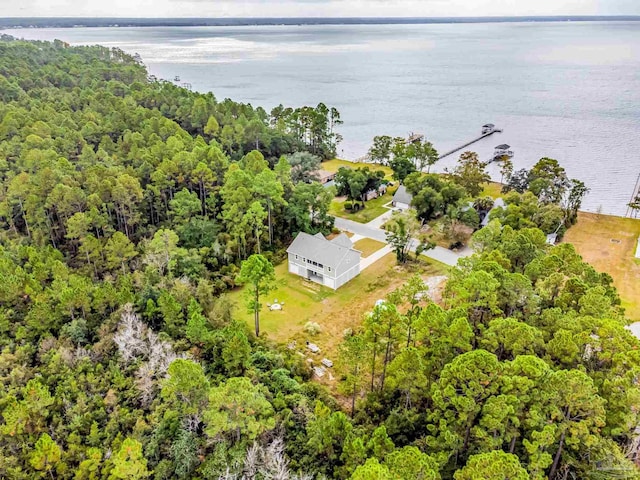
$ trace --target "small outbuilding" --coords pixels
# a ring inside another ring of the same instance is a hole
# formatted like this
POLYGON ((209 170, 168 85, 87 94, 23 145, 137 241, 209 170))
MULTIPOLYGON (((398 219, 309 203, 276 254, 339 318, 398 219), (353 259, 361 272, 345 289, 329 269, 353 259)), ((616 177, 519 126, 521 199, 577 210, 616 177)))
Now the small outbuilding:
POLYGON ((405 185, 400 185, 394 195, 392 202, 392 206, 401 210, 407 210, 411 208, 412 199, 413 199, 412 195, 407 191, 405 185))

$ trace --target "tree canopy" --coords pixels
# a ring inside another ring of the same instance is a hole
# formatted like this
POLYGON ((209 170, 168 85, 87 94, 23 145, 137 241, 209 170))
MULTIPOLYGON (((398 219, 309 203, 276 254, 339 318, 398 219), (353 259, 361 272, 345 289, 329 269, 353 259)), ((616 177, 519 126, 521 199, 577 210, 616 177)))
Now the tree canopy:
MULTIPOLYGON (((547 158, 523 178, 533 185, 506 196, 508 206, 472 237, 475 253, 449 272, 446 285, 433 302, 424 279, 418 274, 373 306, 360 323, 338 338, 334 391, 313 380, 310 365, 292 350, 260 336, 239 318, 226 292, 242 281, 258 327, 261 296, 273 286, 274 270, 296 232, 329 233, 334 223, 327 210, 333 194, 307 175, 317 162, 306 155, 327 158, 338 141, 339 112, 326 106, 264 109, 193 92, 150 77, 138 60, 117 49, 14 40, 4 35, 0 41, 0 454, 0 477, 13 479, 288 478, 459 480, 476 479, 639 478, 635 462, 640 395, 640 342, 627 330, 622 303, 610 277, 585 263, 570 244, 547 245, 545 235, 554 222, 538 221, 542 209, 558 217, 577 210, 585 186, 552 177, 563 173, 547 158)), ((421 221, 456 214, 469 192, 449 178, 416 172, 404 178, 421 221)), ((353 170, 341 186, 354 200, 383 181, 377 173, 353 170)), ((406 254, 414 219, 396 218, 390 233, 399 258, 406 254)), ((476 208, 487 211, 490 203, 482 200, 476 208)))

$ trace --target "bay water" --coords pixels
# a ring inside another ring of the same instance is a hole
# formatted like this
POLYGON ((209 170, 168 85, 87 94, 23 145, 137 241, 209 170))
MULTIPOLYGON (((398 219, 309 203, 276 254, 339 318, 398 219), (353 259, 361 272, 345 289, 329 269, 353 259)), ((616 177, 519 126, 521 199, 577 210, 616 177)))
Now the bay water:
MULTIPOLYGON (((515 168, 529 168, 541 157, 557 158, 571 176, 583 180, 591 190, 583 204, 584 210, 624 216, 640 170, 640 22, 564 22, 560 23, 501 23, 402 25, 323 25, 287 26, 16 29, 3 31, 19 38, 50 40, 59 39, 74 44, 100 44, 139 54, 152 75, 172 81, 176 76, 199 91, 212 91, 219 100, 227 97, 269 109, 281 103, 288 106, 316 105, 320 101, 341 111, 343 123, 339 131, 344 137, 337 156, 352 160, 365 154, 374 135, 406 136, 412 132, 424 133, 441 153, 479 136, 482 124, 493 123, 504 130, 468 147, 489 160, 496 145, 506 143, 512 146, 515 168)), ((458 154, 439 161, 436 171, 453 168, 458 154)), ((500 180, 498 165, 489 167, 494 178, 500 180)))

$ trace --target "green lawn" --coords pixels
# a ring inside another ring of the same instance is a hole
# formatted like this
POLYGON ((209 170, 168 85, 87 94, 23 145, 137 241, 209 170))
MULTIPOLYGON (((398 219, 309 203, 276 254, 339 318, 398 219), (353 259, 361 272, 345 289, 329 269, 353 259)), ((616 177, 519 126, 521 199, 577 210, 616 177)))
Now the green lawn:
MULTIPOLYGON (((447 268, 436 262, 421 258, 420 262, 401 267, 396 265, 395 254, 389 254, 364 271, 357 277, 336 291, 313 283, 309 283, 300 277, 288 273, 287 261, 276 267, 276 276, 279 284, 277 289, 260 300, 263 305, 260 316, 261 332, 273 340, 284 343, 294 340, 300 345, 304 345, 305 340, 314 341, 322 350, 320 359, 326 356, 334 360, 345 329, 358 327, 362 321, 363 315, 373 307, 377 299, 383 298, 389 293, 405 283, 411 274, 420 273, 424 278, 445 273, 447 268), (321 334, 312 337, 304 332, 304 325, 308 322, 317 322, 321 328, 321 334), (283 311, 270 311, 265 303, 272 303, 276 299, 284 304, 283 311)), ((247 311, 242 287, 230 292, 230 298, 237 304, 235 316, 245 321, 253 329, 253 314, 247 311)))
POLYGON ((501 190, 502 188, 502 184, 497 182, 491 182, 485 185, 483 192, 479 196, 482 197, 488 196, 494 198, 498 198, 504 195, 501 190))
POLYGON ((637 240, 640 235, 640 220, 603 215, 583 212, 579 212, 577 224, 571 227, 564 236, 563 241, 574 244, 577 251, 584 259, 599 271, 609 273, 612 277, 622 300, 622 305, 626 311, 626 317, 634 321, 640 321, 640 266, 635 257, 637 240))
POLYGON ((362 252, 362 257, 365 258, 383 248, 385 244, 379 241, 373 239, 367 238, 363 238, 355 243, 354 248, 362 252))
POLYGON ((393 171, 389 167, 376 164, 368 163, 358 163, 337 159, 326 161, 321 163, 321 169, 332 172, 337 172, 339 168, 344 167, 355 169, 363 167, 368 167, 369 169, 374 171, 381 170, 385 173, 385 179, 392 180, 393 171))
POLYGON ((365 202, 365 208, 353 213, 346 211, 343 206, 344 200, 334 199, 331 204, 329 212, 332 216, 337 216, 361 223, 367 223, 389 210, 383 206, 392 201, 395 192, 397 187, 389 187, 386 194, 376 199, 365 202))

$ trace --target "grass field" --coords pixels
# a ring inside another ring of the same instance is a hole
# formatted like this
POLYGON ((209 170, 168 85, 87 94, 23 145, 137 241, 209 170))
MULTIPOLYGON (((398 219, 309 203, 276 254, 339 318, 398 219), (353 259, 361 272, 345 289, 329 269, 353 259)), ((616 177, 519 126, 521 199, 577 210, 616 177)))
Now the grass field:
POLYGON ((362 252, 362 257, 365 258, 369 256, 382 248, 386 245, 384 243, 368 238, 363 238, 355 243, 354 248, 362 252))
POLYGON ((359 163, 351 162, 344 160, 336 159, 326 161, 321 163, 321 169, 332 172, 337 172, 339 168, 344 167, 355 169, 362 167, 368 167, 371 171, 382 170, 385 174, 385 178, 392 180, 393 171, 388 167, 380 165, 369 163, 359 163))
POLYGON ((501 190, 502 188, 502 184, 497 182, 491 182, 485 185, 483 192, 479 196, 482 197, 488 196, 494 198, 498 198, 504 195, 501 190))
MULTIPOLYGON (((397 267, 395 255, 389 254, 371 266, 357 277, 336 291, 306 281, 300 277, 288 273, 286 261, 276 267, 276 274, 279 284, 278 289, 261 299, 263 306, 260 314, 261 332, 273 340, 285 343, 295 339, 300 346, 307 340, 314 342, 321 348, 320 359, 326 357, 334 359, 345 329, 357 327, 362 321, 363 315, 373 307, 376 300, 383 298, 390 292, 405 283, 411 274, 419 273, 425 277, 440 275, 446 272, 446 267, 438 263, 425 260, 407 267, 397 267), (312 337, 305 333, 303 329, 306 322, 317 322, 321 327, 321 333, 312 337), (276 299, 284 304, 283 311, 271 311, 266 307, 266 303, 273 303, 276 299)), ((253 329, 253 315, 246 310, 243 289, 239 288, 230 293, 231 299, 237 304, 236 317, 245 320, 253 329)))
POLYGON ((580 212, 577 224, 569 229, 564 238, 565 242, 573 243, 586 262, 591 264, 599 271, 606 272, 611 275, 620 294, 626 311, 626 316, 635 321, 640 320, 640 264, 635 257, 635 252, 640 231, 640 220, 593 214, 580 212))
POLYGON ((365 208, 353 213, 349 212, 344 209, 344 197, 337 198, 332 201, 329 212, 331 215, 341 217, 361 223, 367 223, 389 210, 383 206, 392 201, 397 186, 390 187, 384 195, 375 199, 365 202, 365 208))

